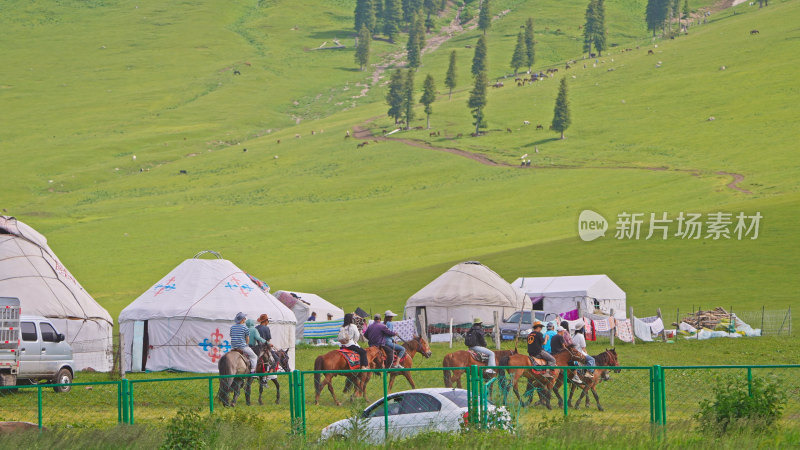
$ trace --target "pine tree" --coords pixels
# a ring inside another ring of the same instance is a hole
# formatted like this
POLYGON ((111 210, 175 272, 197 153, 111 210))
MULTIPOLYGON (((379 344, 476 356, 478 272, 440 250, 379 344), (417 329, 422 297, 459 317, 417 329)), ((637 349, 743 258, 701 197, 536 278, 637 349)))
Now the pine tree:
POLYGON ((585 23, 583 29, 583 52, 587 53, 591 53, 594 38, 596 19, 596 14, 597 0, 590 0, 585 12, 585 23))
POLYGON ((407 55, 408 67, 415 69, 419 67, 421 63, 421 55, 419 41, 419 35, 413 27, 410 31, 406 48, 407 50, 407 55))
POLYGON ((416 16, 423 8, 423 0, 402 0, 402 5, 403 19, 405 23, 411 24, 416 16))
POLYGON ((605 11, 604 0, 596 0, 596 5, 594 13, 595 17, 593 27, 593 43, 599 57, 607 47, 606 38, 607 37, 605 25, 605 11))
POLYGON ((402 116, 404 78, 402 72, 398 68, 391 76, 386 99, 389 106, 388 116, 393 118, 396 125, 402 116))
POLYGON ((449 88, 449 95, 448 99, 450 100, 452 95, 452 90, 456 87, 457 83, 456 60, 456 52, 457 51, 453 50, 450 55, 450 59, 448 69, 446 75, 445 81, 445 85, 449 88))
POLYGON ((487 103, 487 86, 488 82, 486 72, 479 72, 475 78, 475 82, 474 87, 470 94, 468 105, 475 120, 474 125, 476 126, 475 135, 479 133, 480 128, 486 128, 486 121, 484 113, 484 109, 487 103))
POLYGON ((371 39, 370 32, 365 25, 362 25, 358 35, 358 40, 355 53, 355 62, 359 64, 361 70, 363 71, 369 60, 370 44, 371 39))
POLYGON ((646 21, 648 28, 653 31, 653 36, 656 36, 656 30, 660 27, 662 27, 666 19, 667 11, 667 0, 648 0, 646 11, 646 21))
POLYGON ((424 24, 427 32, 429 33, 433 27, 435 23, 432 15, 438 12, 438 2, 435 0, 424 0, 423 6, 423 10, 425 15, 425 20, 424 24))
POLYGON ((490 28, 491 24, 491 14, 490 9, 489 0, 483 0, 481 4, 480 9, 478 21, 478 28, 483 31, 483 35, 486 36, 486 31, 490 28))
POLYGON ((434 79, 432 75, 428 74, 424 82, 423 93, 420 102, 426 106, 424 110, 426 114, 427 128, 430 129, 430 115, 433 113, 431 105, 435 100, 436 92, 434 79))
POLYGON ((403 83, 402 102, 402 107, 404 114, 404 119, 406 123, 406 130, 411 130, 411 122, 414 118, 414 112, 413 108, 415 103, 414 100, 414 69, 408 69, 405 79, 403 83))
POLYGON ((400 7, 399 0, 384 0, 383 11, 383 33, 389 38, 391 42, 394 42, 400 28, 400 23, 402 19, 402 11, 400 7))
POLYGON ((689 7, 688 0, 684 0, 683 9, 682 14, 683 12, 683 19, 686 19, 688 24, 689 14, 690 16, 690 11, 689 7))
POLYGON ((534 32, 533 19, 529 17, 526 22, 524 38, 525 39, 526 53, 526 64, 528 67, 528 71, 530 72, 535 61, 535 45, 534 32))
POLYGON ((372 0, 357 0, 356 7, 354 12, 355 26, 355 30, 360 31, 362 26, 366 26, 367 30, 374 31, 376 27, 376 20, 374 6, 372 0))
POLYGON ((411 28, 410 27, 410 32, 412 31, 417 34, 420 50, 420 56, 426 44, 426 40, 424 20, 422 13, 420 11, 416 16, 411 28))
POLYGON ((561 81, 554 109, 554 115, 551 126, 553 130, 561 132, 561 139, 565 138, 564 133, 571 123, 567 93, 567 85, 566 78, 562 78, 561 81))
POLYGON ((526 62, 526 55, 524 39, 523 33, 519 32, 517 36, 517 42, 510 62, 510 66, 514 69, 514 75, 516 76, 520 67, 524 66, 526 62))
POLYGON ((473 76, 477 76, 480 72, 486 72, 488 68, 487 65, 487 46, 486 39, 485 35, 481 35, 476 45, 471 69, 473 76))

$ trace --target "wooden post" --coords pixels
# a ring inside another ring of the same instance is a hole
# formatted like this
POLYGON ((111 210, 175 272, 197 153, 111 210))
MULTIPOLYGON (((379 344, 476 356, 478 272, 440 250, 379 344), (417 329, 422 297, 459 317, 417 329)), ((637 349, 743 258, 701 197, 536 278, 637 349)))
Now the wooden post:
POLYGON ((453 319, 451 316, 449 323, 449 341, 450 339, 449 345, 451 349, 453 346, 453 319))
POLYGON ((636 337, 634 319, 635 319, 633 311, 633 307, 630 307, 630 320, 632 332, 632 344, 635 345, 635 341, 636 337))
POLYGON ((610 330, 610 345, 613 349, 614 345, 614 343, 616 328, 616 319, 614 316, 614 308, 610 309, 611 316, 614 323, 614 325, 610 330))
POLYGON ((494 318, 494 327, 493 332, 495 343, 496 349, 500 349, 501 348, 501 344, 499 328, 499 323, 498 312, 494 310, 493 314, 494 318))
POLYGON ((659 319, 661 319, 663 328, 661 333, 662 335, 663 341, 666 342, 667 340, 666 327, 665 327, 660 307, 658 308, 657 309, 657 315, 659 319))
POLYGON ((121 332, 119 335, 118 348, 118 352, 119 374, 120 378, 125 378, 125 366, 124 351, 124 347, 123 343, 124 341, 124 336, 121 332))

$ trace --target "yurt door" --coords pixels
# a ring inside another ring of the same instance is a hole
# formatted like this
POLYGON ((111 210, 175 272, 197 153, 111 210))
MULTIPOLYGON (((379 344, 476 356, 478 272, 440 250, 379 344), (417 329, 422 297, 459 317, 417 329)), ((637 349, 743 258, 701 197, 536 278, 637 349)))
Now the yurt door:
POLYGON ((147 354, 146 349, 148 344, 146 339, 147 331, 147 321, 134 321, 133 332, 133 336, 131 348, 131 371, 138 372, 144 371, 145 367, 147 354))
POLYGON ((417 327, 417 332, 419 336, 423 336, 426 340, 430 341, 430 336, 428 336, 428 328, 426 307, 422 306, 418 306, 415 310, 415 320, 417 327))

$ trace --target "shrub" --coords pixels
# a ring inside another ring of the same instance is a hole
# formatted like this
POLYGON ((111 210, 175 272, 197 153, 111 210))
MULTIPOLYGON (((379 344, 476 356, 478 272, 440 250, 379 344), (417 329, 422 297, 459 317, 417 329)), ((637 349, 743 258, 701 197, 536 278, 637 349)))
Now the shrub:
POLYGON ((786 398, 776 382, 770 382, 760 378, 753 378, 750 394, 746 383, 742 382, 741 377, 725 376, 713 389, 713 398, 702 400, 700 404, 700 411, 695 417, 698 421, 702 430, 720 434, 737 427, 748 427, 759 431, 772 427, 782 414, 786 398))
POLYGON ((201 417, 197 410, 191 409, 182 409, 168 422, 167 429, 166 438, 160 449, 199 449, 211 447, 216 439, 217 433, 217 428, 214 421, 201 417))

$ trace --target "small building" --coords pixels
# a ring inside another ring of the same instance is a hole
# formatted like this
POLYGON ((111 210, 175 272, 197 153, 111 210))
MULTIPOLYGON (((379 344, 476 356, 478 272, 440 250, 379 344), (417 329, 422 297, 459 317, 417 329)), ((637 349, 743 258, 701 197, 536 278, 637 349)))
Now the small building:
POLYGON ((569 312, 577 309, 579 314, 589 313, 609 315, 613 314, 617 318, 625 319, 626 315, 626 293, 606 275, 584 275, 580 276, 534 277, 524 277, 516 279, 511 285, 526 293, 533 300, 533 309, 559 313, 569 312))

